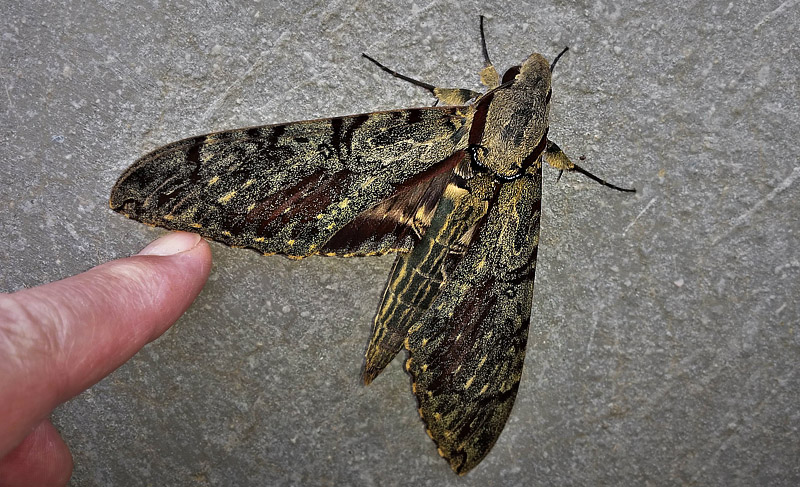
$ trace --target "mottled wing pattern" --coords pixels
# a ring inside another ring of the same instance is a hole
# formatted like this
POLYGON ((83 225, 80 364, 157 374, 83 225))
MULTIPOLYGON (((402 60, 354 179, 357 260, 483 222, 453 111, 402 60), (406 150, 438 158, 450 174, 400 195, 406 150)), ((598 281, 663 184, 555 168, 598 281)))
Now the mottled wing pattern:
POLYGON ((484 173, 467 182, 455 175, 440 199, 428 229, 410 252, 399 255, 392 270, 382 301, 374 320, 372 337, 367 350, 363 374, 364 383, 368 384, 382 371, 401 349, 409 329, 429 308, 438 295, 443 284, 462 257, 486 214, 490 189, 493 184, 491 175, 484 173), (466 189, 461 185, 469 185, 471 189, 466 189))
POLYGON ((457 474, 464 474, 478 464, 489 451, 499 436, 510 413, 519 384, 527 342, 539 232, 541 189, 541 161, 537 161, 520 179, 500 185, 490 206, 488 216, 477 237, 442 288, 437 298, 420 321, 411 327, 405 345, 409 352, 406 368, 412 376, 414 392, 418 399, 420 414, 440 452, 457 474))
POLYGON ((364 255, 411 249, 415 233, 423 232, 459 158, 453 156, 463 135, 464 115, 459 107, 434 107, 381 112, 227 131, 182 140, 162 147, 140 159, 122 175, 111 192, 110 207, 131 218, 168 229, 194 232, 232 246, 252 248, 266 254, 279 253, 298 258, 318 253, 341 255, 364 255), (375 207, 389 204, 391 213, 375 207))
POLYGON ((458 151, 442 162, 438 163, 432 168, 402 183, 391 196, 383 200, 375 206, 357 215, 355 219, 340 229, 325 244, 319 253, 326 255, 358 255, 382 253, 389 251, 410 251, 422 235, 426 233, 441 197, 453 175, 453 171, 460 163, 464 155, 463 151, 458 151))

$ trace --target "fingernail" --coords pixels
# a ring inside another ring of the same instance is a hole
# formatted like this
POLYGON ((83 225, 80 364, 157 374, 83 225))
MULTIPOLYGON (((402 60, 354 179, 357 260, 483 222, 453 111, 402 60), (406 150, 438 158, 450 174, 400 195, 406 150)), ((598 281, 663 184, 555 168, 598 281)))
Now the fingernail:
POLYGON ((138 255, 156 255, 165 256, 172 255, 192 249, 198 244, 201 238, 199 235, 185 232, 175 232, 160 238, 154 241, 144 248, 138 255))

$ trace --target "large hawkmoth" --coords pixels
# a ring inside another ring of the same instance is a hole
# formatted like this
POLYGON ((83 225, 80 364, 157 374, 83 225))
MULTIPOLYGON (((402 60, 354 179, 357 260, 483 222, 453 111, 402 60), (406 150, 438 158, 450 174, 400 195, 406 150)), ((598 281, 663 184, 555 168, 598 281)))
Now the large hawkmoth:
POLYGON ((403 76, 368 58, 386 72, 429 90, 444 106, 407 109, 224 131, 173 142, 139 159, 119 179, 111 193, 110 207, 130 218, 169 229, 194 232, 228 245, 296 258, 314 255, 360 256, 399 252, 377 314, 363 372, 364 383, 369 384, 403 347, 409 352, 406 365, 427 431, 455 472, 462 475, 482 461, 502 432, 516 396, 525 355, 538 244, 543 160, 560 170, 581 172, 605 185, 620 190, 574 165, 557 145, 547 139, 552 66, 537 52, 500 77, 488 57, 481 18, 481 37, 485 62, 480 79, 490 89, 484 94, 462 89, 443 89, 403 76))

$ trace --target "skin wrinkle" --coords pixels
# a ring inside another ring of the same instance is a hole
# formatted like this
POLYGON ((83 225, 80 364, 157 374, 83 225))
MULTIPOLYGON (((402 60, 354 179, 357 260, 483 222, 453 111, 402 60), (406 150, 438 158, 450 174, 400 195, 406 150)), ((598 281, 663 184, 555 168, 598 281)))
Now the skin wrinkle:
POLYGON ((34 328, 29 324, 34 321, 29 310, 11 295, 7 294, 0 294, 0 352, 4 359, 0 364, 4 372, 2 377, 10 376, 9 370, 13 366, 18 369, 24 369, 22 363, 26 352, 41 340, 27 332, 34 328))
POLYGON ((71 454, 55 428, 49 421, 41 421, 15 450, 0 460, 0 485, 7 486, 27 486, 31 485, 52 486, 66 485, 70 478, 73 462, 71 454))

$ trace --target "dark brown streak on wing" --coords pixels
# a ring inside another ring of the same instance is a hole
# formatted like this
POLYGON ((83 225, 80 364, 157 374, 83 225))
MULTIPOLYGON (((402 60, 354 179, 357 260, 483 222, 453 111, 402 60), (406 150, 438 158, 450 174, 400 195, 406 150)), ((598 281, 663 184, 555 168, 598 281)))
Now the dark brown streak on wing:
POLYGON ((494 96, 494 90, 482 97, 476 106, 476 110, 474 114, 468 141, 469 145, 473 146, 480 143, 482 139, 487 117, 489 106, 494 96))
POLYGON ((536 163, 546 148, 548 140, 547 137, 549 130, 548 126, 544 131, 539 142, 532 152, 525 158, 522 164, 522 171, 525 171, 529 167, 536 163))
MULTIPOLYGON (((440 388, 448 382, 458 365, 459 360, 452 360, 469 354, 465 347, 470 346, 476 342, 480 337, 481 330, 477 329, 492 309, 496 299, 495 295, 490 292, 495 282, 495 276, 490 276, 481 282, 479 286, 471 288, 469 293, 461 298, 461 303, 467 303, 466 307, 450 318, 447 327, 449 334, 448 338, 441 341, 439 347, 434 351, 430 352, 431 361, 442 364, 441 372, 431 385, 431 390, 440 388), (483 304, 482 309, 477 309, 479 302, 483 304), (469 324, 463 326, 457 322, 469 324), (464 331, 469 331, 466 337, 464 331)), ((496 204, 499 197, 502 185, 495 183, 493 193, 488 203, 488 207, 492 208, 496 204)), ((461 260, 461 256, 454 256, 445 263, 452 272, 461 260)), ((468 247, 476 243, 480 236, 480 231, 475 231, 468 247)), ((488 216, 487 212, 476 227, 481 229, 488 216)))
POLYGON ((329 190, 333 186, 340 186, 348 184, 353 175, 351 171, 344 170, 335 174, 326 173, 320 170, 304 177, 295 184, 284 189, 268 195, 255 203, 255 207, 246 214, 245 223, 256 227, 255 235, 271 234, 270 228, 276 225, 280 226, 296 220, 306 223, 330 204, 330 200, 334 193, 329 190))
POLYGON ((519 64, 508 69, 503 75, 502 79, 501 84, 507 83, 515 79, 520 72, 521 67, 519 64))
POLYGON ((342 160, 350 158, 352 150, 352 142, 355 132, 369 120, 369 114, 362 114, 353 118, 352 122, 347 131, 343 135, 342 130, 343 118, 341 117, 332 119, 332 131, 331 144, 336 152, 339 159, 342 160))
POLYGON ((482 297, 478 299, 470 299, 466 295, 462 302, 468 305, 461 309, 458 318, 459 324, 453 324, 448 328, 449 332, 435 351, 431 351, 429 357, 430 362, 440 364, 437 378, 430 380, 429 389, 433 391, 446 392, 453 384, 450 379, 462 361, 453 359, 471 355, 470 351, 476 340, 480 340, 482 333, 486 330, 480 330, 480 326, 485 320, 496 301, 496 297, 490 292, 495 283, 494 279, 486 279, 481 285, 471 290, 470 295, 482 297))
POLYGON ((464 151, 458 151, 448 158, 426 171, 403 182, 392 195, 361 214, 341 229, 323 246, 321 253, 345 253, 356 252, 365 235, 370 235, 372 241, 380 241, 394 249, 402 249, 412 246, 418 239, 417 231, 424 233, 430 222, 430 218, 445 188, 453 176, 453 170, 465 156, 464 151), (422 210, 422 219, 418 221, 419 210, 422 210))

